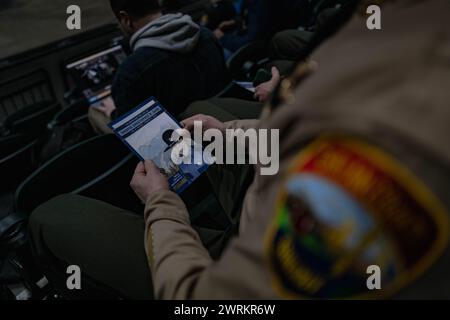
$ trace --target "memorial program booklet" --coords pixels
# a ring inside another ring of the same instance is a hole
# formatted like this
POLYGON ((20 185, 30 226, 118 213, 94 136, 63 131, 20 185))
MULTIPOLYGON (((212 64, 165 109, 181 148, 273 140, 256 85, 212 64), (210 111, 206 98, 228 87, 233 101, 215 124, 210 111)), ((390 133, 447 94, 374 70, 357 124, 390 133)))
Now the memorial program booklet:
MULTIPOLYGON (((152 97, 145 102, 121 117, 113 121, 109 126, 114 132, 133 152, 142 161, 147 160, 151 160, 159 167, 161 171, 167 178, 171 189, 175 192, 179 194, 185 190, 203 173, 207 170, 208 164, 186 164, 176 165, 172 160, 171 154, 173 148, 178 142, 172 140, 173 131, 181 128, 180 124, 165 110, 157 100, 152 97)), ((194 152, 194 145, 191 150, 194 152)))

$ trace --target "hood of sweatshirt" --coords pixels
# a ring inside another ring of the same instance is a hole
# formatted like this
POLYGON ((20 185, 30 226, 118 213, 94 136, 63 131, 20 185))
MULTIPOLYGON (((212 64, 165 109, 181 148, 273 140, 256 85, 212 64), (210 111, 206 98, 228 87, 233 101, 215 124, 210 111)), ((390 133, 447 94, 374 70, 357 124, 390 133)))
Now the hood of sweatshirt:
POLYGON ((200 34, 200 28, 189 16, 180 13, 176 14, 166 14, 146 25, 134 34, 130 41, 130 45, 133 51, 143 47, 148 47, 165 50, 177 53, 184 54, 189 53, 195 49, 199 40, 200 34))

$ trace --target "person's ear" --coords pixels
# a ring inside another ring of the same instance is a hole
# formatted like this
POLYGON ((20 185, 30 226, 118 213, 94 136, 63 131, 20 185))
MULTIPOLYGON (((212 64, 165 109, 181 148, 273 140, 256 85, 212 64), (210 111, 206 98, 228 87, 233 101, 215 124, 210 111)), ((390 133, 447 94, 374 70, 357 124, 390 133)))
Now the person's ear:
POLYGON ((124 11, 120 11, 118 15, 118 20, 123 32, 128 36, 131 36, 134 32, 134 25, 133 21, 131 17, 128 13, 124 11))

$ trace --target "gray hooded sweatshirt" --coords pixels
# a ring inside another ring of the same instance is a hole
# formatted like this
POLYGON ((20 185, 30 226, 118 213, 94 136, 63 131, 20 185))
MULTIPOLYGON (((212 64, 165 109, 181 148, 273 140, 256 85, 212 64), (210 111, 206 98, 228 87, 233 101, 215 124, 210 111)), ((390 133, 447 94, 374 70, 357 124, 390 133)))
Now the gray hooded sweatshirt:
POLYGON ((186 54, 191 52, 196 48, 200 35, 200 28, 189 16, 180 13, 176 14, 166 14, 146 25, 134 34, 130 41, 130 45, 133 51, 143 47, 149 47, 182 54, 186 54))

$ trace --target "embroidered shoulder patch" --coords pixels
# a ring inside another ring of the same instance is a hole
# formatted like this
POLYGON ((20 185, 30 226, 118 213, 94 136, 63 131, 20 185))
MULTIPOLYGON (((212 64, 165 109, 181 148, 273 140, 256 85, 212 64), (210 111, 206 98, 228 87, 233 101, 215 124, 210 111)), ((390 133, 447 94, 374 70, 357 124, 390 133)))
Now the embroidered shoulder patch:
POLYGON ((369 298, 373 295, 384 297, 389 296, 410 283, 424 272, 435 262, 447 245, 449 221, 447 212, 434 195, 408 170, 385 152, 358 139, 338 137, 324 137, 313 143, 299 155, 279 195, 275 220, 267 242, 267 252, 276 289, 283 297, 298 298, 369 298), (381 273, 381 290, 370 291, 367 286, 367 268, 372 265, 380 266, 381 273))

